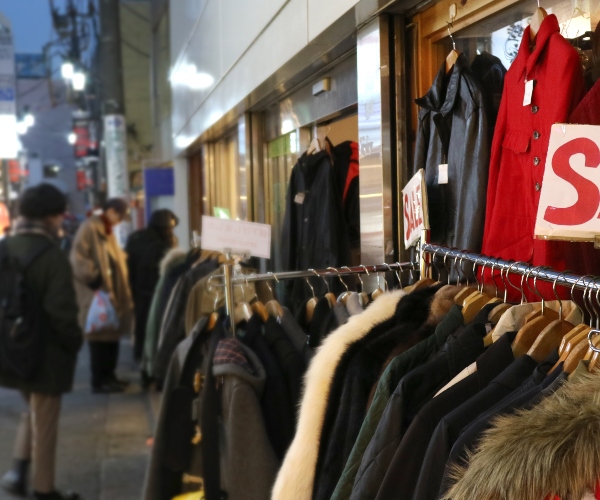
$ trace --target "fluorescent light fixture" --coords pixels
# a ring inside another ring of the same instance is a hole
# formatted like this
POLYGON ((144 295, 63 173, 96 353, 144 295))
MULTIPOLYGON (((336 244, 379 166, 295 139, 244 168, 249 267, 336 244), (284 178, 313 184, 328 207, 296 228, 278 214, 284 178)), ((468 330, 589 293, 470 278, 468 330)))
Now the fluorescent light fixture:
POLYGON ((66 80, 70 80, 73 78, 75 70, 73 64, 69 62, 63 62, 62 66, 61 67, 61 73, 62 77, 66 80))
POLYGON ((182 135, 183 136, 178 136, 175 140, 175 146, 180 149, 185 149, 192 143, 194 139, 193 138, 188 136, 182 135))
POLYGON ((25 135, 27 133, 28 129, 28 127, 24 121, 18 121, 16 125, 16 130, 17 134, 21 135, 25 135))
POLYGON ((74 145, 76 145, 75 144, 77 140, 77 136, 74 132, 70 132, 67 137, 69 144, 74 145))
POLYGON ((28 128, 34 126, 35 124, 35 119, 34 115, 28 112, 28 114, 27 112, 23 118, 23 121, 28 128))
POLYGON ((86 82, 86 75, 81 72, 77 72, 73 74, 72 81, 73 89, 76 91, 81 91, 85 90, 86 82))
POLYGON ((212 86, 214 82, 214 77, 211 75, 205 72, 198 71, 197 67, 193 64, 185 64, 185 63, 173 71, 170 77, 171 82, 178 85, 186 86, 195 90, 200 90, 208 88, 212 86))

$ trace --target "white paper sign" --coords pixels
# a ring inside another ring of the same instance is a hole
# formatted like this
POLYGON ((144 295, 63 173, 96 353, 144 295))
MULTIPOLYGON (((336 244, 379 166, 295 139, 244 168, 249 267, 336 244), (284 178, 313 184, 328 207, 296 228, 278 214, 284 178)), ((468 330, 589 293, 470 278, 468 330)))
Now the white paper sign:
POLYGON ((207 216, 202 216, 202 241, 201 245, 203 250, 209 250, 225 252, 231 252, 235 254, 242 254, 247 253, 255 257, 270 258, 271 250, 271 226, 269 225, 249 222, 223 219, 207 216))
POLYGON ((408 248, 414 244, 421 236, 422 230, 429 229, 427 195, 423 169, 420 169, 407 184, 402 191, 403 201, 404 237, 405 247, 408 248))
POLYGON ((552 128, 535 228, 536 237, 546 239, 556 239, 578 241, 594 241, 594 236, 600 235, 600 144, 600 126, 555 124, 552 128))

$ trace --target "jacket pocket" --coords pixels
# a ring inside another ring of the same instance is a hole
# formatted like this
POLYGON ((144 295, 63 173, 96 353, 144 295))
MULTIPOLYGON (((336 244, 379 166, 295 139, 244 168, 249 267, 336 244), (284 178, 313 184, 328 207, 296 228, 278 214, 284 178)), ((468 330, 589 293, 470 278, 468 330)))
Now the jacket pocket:
POLYGON ((518 154, 524 153, 528 151, 530 143, 530 135, 524 132, 518 131, 507 131, 502 144, 503 148, 509 149, 518 154))

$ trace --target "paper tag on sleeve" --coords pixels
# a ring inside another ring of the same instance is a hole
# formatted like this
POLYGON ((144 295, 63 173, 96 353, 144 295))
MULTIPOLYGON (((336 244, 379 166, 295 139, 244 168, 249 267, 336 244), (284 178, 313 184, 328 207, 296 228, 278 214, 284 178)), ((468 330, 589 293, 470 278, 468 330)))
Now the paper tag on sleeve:
POLYGON ((525 91, 524 95, 523 106, 527 106, 531 104, 534 85, 534 80, 526 80, 525 83, 525 91))
POLYGON ((448 184, 448 164, 440 164, 438 168, 438 184, 448 184))
POLYGON ((294 202, 298 204, 303 204, 304 202, 305 197, 305 193, 303 192, 299 193, 297 193, 294 199, 294 202))

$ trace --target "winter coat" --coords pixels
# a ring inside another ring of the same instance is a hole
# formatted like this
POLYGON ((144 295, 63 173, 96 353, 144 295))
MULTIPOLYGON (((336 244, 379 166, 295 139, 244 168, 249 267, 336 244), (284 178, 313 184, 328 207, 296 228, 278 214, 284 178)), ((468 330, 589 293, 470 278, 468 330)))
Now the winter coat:
MULTIPOLYGON (((41 296, 44 319, 49 327, 49 335, 45 356, 33 380, 24 382, 8 375, 0 375, 0 386, 12 388, 27 392, 52 395, 56 396, 72 390, 77 355, 83 340, 82 333, 77 320, 78 309, 73 284, 72 270, 67 258, 56 242, 52 240, 50 248, 43 253, 30 265, 25 274, 25 282, 41 296)), ((40 234, 18 234, 7 239, 9 254, 16 256, 28 255, 41 245, 47 245, 50 238, 40 234)))
POLYGON ((137 357, 141 357, 146 330, 146 326, 154 292, 160 277, 160 262, 171 247, 170 242, 164 240, 154 228, 150 227, 134 232, 129 238, 125 250, 127 254, 127 261, 130 286, 134 302, 135 314, 135 353, 137 357))
POLYGON ((505 77, 504 90, 492 147, 489 174, 484 242, 482 252, 487 255, 561 269, 566 269, 565 256, 569 243, 547 241, 534 239, 534 229, 549 144, 551 127, 555 123, 565 123, 573 109, 581 99, 584 87, 584 80, 579 56, 575 50, 562 36, 556 16, 550 13, 543 21, 536 38, 535 49, 530 51, 530 26, 525 29, 518 54, 505 77), (523 106, 526 79, 535 81, 531 103, 523 106))
POLYGON ((330 500, 359 432, 366 413, 369 395, 373 386, 380 377, 383 365, 392 352, 402 352, 434 333, 436 325, 453 305, 452 298, 459 290, 455 287, 447 287, 439 296, 435 297, 440 287, 430 287, 410 293, 400 303, 395 314, 395 326, 378 332, 374 330, 364 338, 350 346, 339 363, 332 384, 320 440, 313 500, 330 500))
MULTIPOLYGON (((281 240, 281 256, 284 270, 315 269, 324 269, 330 266, 337 267, 350 264, 348 237, 342 204, 337 185, 336 174, 329 155, 325 150, 312 155, 303 154, 292 170, 286 200, 286 208, 281 240)), ((291 280, 287 287, 292 310, 296 311, 303 299, 310 295, 310 288, 301 280, 291 280)), ((326 289, 323 280, 313 280, 312 285, 317 295, 324 295, 326 289)))
POLYGON ((318 455, 318 446, 331 387, 336 368, 349 346, 364 337, 380 324, 392 321, 399 302, 407 294, 403 291, 396 291, 381 296, 362 314, 350 318, 347 324, 339 328, 328 336, 318 349, 307 371, 304 382, 304 390, 299 415, 296 434, 279 471, 272 495, 272 500, 309 500, 312 496, 315 471, 318 455))
POLYGON ((586 374, 568 382, 533 408, 520 411, 513 415, 497 417, 493 426, 484 436, 464 468, 457 468, 454 475, 457 482, 443 498, 449 500, 489 499, 494 500, 506 499, 535 500, 551 498, 555 495, 563 499, 582 499, 587 491, 594 491, 600 475, 600 407, 599 401, 600 385, 600 374, 586 374))
POLYGON ((442 65, 428 93, 415 101, 420 106, 414 168, 414 174, 421 168, 425 171, 432 241, 446 246, 479 252, 482 244, 489 161, 490 132, 486 110, 486 105, 480 85, 469 69, 466 56, 460 55, 450 73, 446 75, 446 65, 442 65), (438 184, 439 164, 448 164, 448 184, 438 184))
POLYGON ((144 344, 144 351, 142 359, 142 368, 148 375, 153 376, 154 360, 158 346, 159 335, 166 303, 168 299, 163 300, 164 294, 164 289, 167 285, 169 275, 178 267, 185 263, 186 258, 186 254, 183 250, 177 249, 172 249, 162 260, 160 266, 160 277, 154 292, 147 320, 144 344))
POLYGON ((132 333, 133 303, 129 285, 125 252, 120 247, 113 234, 107 234, 103 220, 97 216, 92 216, 81 225, 76 235, 71 252, 70 259, 73 270, 75 287, 79 308, 79 321, 81 328, 85 329, 88 314, 94 295, 93 284, 100 283, 100 289, 108 293, 116 310, 120 326, 116 329, 98 331, 85 336, 89 341, 118 341, 121 336, 132 333))

